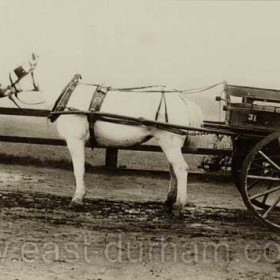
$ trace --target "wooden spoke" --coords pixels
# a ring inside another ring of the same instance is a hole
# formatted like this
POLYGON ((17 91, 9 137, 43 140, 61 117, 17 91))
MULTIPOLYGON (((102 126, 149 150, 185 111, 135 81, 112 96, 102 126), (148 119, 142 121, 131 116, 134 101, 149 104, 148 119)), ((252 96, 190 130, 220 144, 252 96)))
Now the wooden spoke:
POLYGON ((273 161, 265 154, 261 151, 259 151, 259 155, 260 154, 272 165, 279 171, 280 171, 280 167, 273 161))
POLYGON ((266 209, 268 210, 261 216, 265 219, 268 215, 275 207, 280 201, 280 195, 269 208, 270 209, 266 209))
POLYGON ((254 187, 254 186, 260 181, 256 180, 254 182, 249 185, 247 189, 248 191, 254 187))
POLYGON ((248 175, 247 178, 252 179, 265 180, 272 181, 276 181, 280 182, 280 178, 276 177, 266 176, 250 175, 248 175))
MULTIPOLYGON (((270 194, 266 194, 266 196, 265 194, 262 200, 262 203, 265 204, 267 199, 269 195, 270 194)), ((267 190, 270 190, 273 184, 273 182, 271 182, 268 187, 267 190)))
POLYGON ((271 165, 267 166, 263 166, 255 164, 254 163, 254 167, 250 166, 250 173, 254 173, 256 174, 261 172, 263 173, 267 172, 277 174, 275 173, 279 174, 279 171, 277 170, 272 166, 271 165))
POLYGON ((255 169, 265 169, 273 166, 270 165, 272 164, 270 164, 266 162, 267 165, 265 166, 266 165, 261 165, 261 163, 263 163, 263 159, 262 162, 260 162, 259 164, 254 161, 251 165, 250 170, 255 169))
POLYGON ((251 164, 254 166, 250 166, 250 171, 252 172, 253 171, 262 170, 266 168, 268 167, 266 167, 255 163, 251 164))
POLYGON ((276 187, 272 189, 267 190, 261 193, 256 194, 248 198, 251 200, 264 196, 264 195, 272 193, 277 191, 280 190, 280 186, 279 186, 277 187, 276 187))

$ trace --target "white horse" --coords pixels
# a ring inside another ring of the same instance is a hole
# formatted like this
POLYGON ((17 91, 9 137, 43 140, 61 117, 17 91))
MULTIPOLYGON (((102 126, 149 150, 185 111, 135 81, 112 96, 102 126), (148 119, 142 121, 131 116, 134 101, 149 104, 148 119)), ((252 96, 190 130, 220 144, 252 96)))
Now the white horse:
MULTIPOLYGON (((181 150, 185 142, 186 136, 160 129, 155 127, 142 125, 139 126, 111 123, 98 120, 94 124, 94 130, 95 138, 98 144, 105 147, 125 147, 143 143, 152 138, 156 140, 163 151, 169 163, 170 176, 171 176, 168 195, 165 204, 168 208, 173 209, 174 213, 182 213, 187 200, 187 188, 188 166, 183 157, 181 150)), ((141 118, 148 120, 156 120, 160 122, 169 122, 170 124, 195 127, 200 127, 203 121, 202 113, 199 107, 194 103, 186 100, 183 93, 175 92, 167 92, 162 95, 162 91, 134 91, 110 90, 107 94, 101 108, 101 112, 128 116, 126 117, 141 118)), ((83 115, 71 114, 73 115, 61 115, 57 120, 57 129, 62 138, 66 140, 72 159, 76 184, 76 189, 71 202, 72 206, 82 205, 83 199, 86 193, 86 189, 84 181, 85 163, 85 144, 88 140, 90 136, 89 124, 87 116, 83 115)), ((11 84, 5 87, 0 85, 0 97, 8 97, 18 106, 19 106, 15 100, 20 92, 27 91, 35 91, 39 92, 39 88, 34 79, 34 70, 38 61, 38 56, 33 54, 31 60, 16 68, 9 75, 11 84)), ((78 101, 83 102, 82 96, 78 101)))
MULTIPOLYGON (((162 149, 168 161, 171 178, 169 189, 165 205, 172 209, 175 214, 182 213, 187 200, 187 188, 188 166, 183 157, 181 150, 185 142, 186 136, 147 126, 137 126, 122 124, 111 123, 97 120, 94 125, 94 132, 98 144, 107 147, 126 147, 142 143, 152 138, 156 140, 158 144, 162 149)), ((155 120, 156 111, 158 115, 157 121, 166 122, 166 111, 168 116, 168 122, 172 124, 185 126, 200 127, 203 121, 201 109, 195 104, 185 99, 184 94, 171 92, 165 94, 165 102, 160 102, 162 97, 161 92, 153 92, 125 91, 111 90, 107 94, 101 108, 101 112, 123 115, 130 117, 140 118, 140 117, 151 120, 155 120)), ((71 202, 71 206, 81 205, 86 194, 86 188, 84 180, 85 164, 85 144, 88 140, 90 136, 88 118, 84 115, 65 115, 58 116, 57 122, 57 128, 60 136, 66 140, 72 159, 76 184, 76 189, 71 202)))

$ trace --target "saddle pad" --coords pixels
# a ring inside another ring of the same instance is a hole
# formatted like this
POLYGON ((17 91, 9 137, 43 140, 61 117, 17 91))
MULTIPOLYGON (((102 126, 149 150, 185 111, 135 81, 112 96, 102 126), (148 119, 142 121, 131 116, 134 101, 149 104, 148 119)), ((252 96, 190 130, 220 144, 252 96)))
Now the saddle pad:
POLYGON ((94 92, 96 91, 96 87, 95 86, 91 86, 80 84, 78 84, 74 91, 72 93, 67 104, 68 109, 69 108, 72 108, 83 111, 88 111, 90 107, 91 101, 93 97, 94 92))

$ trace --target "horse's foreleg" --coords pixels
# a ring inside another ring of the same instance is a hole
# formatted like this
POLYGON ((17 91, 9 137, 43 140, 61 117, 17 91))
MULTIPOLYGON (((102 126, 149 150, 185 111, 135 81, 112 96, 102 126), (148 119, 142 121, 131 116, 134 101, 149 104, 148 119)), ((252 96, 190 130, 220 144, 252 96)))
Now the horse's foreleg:
POLYGON ((81 205, 84 197, 86 193, 86 189, 84 181, 85 163, 85 143, 83 140, 79 139, 67 139, 67 145, 71 155, 72 159, 74 172, 76 183, 76 187, 75 192, 73 196, 71 204, 73 205, 77 204, 81 205))

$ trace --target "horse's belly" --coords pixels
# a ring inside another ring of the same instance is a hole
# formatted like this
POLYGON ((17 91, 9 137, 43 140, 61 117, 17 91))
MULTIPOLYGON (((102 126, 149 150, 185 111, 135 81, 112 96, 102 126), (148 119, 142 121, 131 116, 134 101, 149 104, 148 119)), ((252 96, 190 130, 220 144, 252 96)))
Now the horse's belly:
POLYGON ((108 147, 126 147, 136 145, 144 142, 150 138, 150 134, 148 129, 143 127, 135 126, 122 125, 99 121, 94 124, 94 133, 97 143, 100 145, 108 147))

